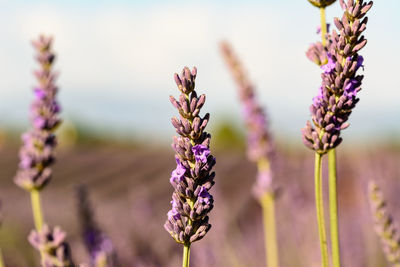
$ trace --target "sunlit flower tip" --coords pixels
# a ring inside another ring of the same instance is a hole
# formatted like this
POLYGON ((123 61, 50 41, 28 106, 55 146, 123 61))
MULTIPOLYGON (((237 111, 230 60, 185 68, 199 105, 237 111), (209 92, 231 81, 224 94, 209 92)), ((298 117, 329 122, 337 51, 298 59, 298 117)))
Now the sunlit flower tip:
POLYGON ((210 151, 208 147, 204 145, 200 144, 192 147, 192 152, 194 153, 195 159, 198 162, 206 163, 207 162, 207 158, 210 153, 210 151))
POLYGON ((336 64, 337 63, 333 60, 331 55, 329 53, 328 55, 328 62, 325 64, 321 66, 321 68, 325 74, 329 74, 332 73, 335 68, 336 64))

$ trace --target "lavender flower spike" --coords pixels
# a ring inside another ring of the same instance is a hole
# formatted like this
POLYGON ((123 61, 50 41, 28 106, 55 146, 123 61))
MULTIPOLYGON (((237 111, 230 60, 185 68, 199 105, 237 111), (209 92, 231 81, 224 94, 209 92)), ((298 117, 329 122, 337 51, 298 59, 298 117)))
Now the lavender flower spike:
POLYGON ((56 145, 56 139, 54 132, 60 122, 58 115, 60 107, 55 98, 58 90, 55 81, 57 76, 52 69, 55 58, 55 54, 52 50, 52 38, 41 36, 38 40, 32 43, 37 52, 36 59, 40 65, 40 69, 34 72, 39 84, 34 90, 35 97, 30 109, 30 113, 32 125, 32 129, 22 135, 23 145, 19 153, 20 160, 19 169, 14 179, 15 183, 21 187, 29 191, 33 189, 40 190, 48 183, 51 177, 51 166, 54 161, 54 149, 56 145))
POLYGON ((179 118, 172 118, 172 123, 176 130, 179 136, 174 138, 172 146, 175 151, 175 156, 177 167, 172 173, 170 181, 174 189, 171 203, 172 207, 168 214, 168 218, 164 226, 177 243, 185 244, 185 248, 190 246, 190 244, 203 238, 211 227, 208 215, 213 207, 213 197, 209 192, 214 183, 215 174, 212 169, 216 162, 214 157, 210 153, 209 147, 211 135, 204 131, 209 119, 208 112, 203 118, 198 115, 205 102, 205 95, 198 96, 195 90, 195 80, 197 72, 195 67, 191 72, 189 68, 185 67, 181 75, 175 74, 175 81, 182 95, 177 99, 171 96, 170 100, 179 113, 179 118))
POLYGON ((99 228, 94 220, 93 212, 88 198, 88 194, 87 190, 85 186, 80 186, 77 191, 79 215, 80 222, 81 226, 82 235, 87 249, 90 255, 90 267, 115 267, 120 266, 117 257, 116 252, 113 245, 111 241, 99 228))
POLYGON ((41 265, 44 267, 75 267, 75 266, 71 258, 69 245, 65 241, 66 233, 62 231, 58 226, 52 230, 45 224, 39 232, 35 231, 35 230, 31 232, 28 238, 31 245, 37 249, 41 254, 41 265))
POLYGON ((222 42, 221 47, 222 53, 227 64, 239 88, 239 94, 245 122, 247 127, 247 150, 248 158, 259 165, 259 171, 257 175, 257 179, 253 189, 255 195, 259 200, 266 193, 273 193, 277 190, 274 184, 272 172, 270 167, 270 163, 275 153, 272 137, 269 131, 268 120, 263 108, 257 100, 254 87, 247 78, 242 66, 238 59, 227 42, 222 42))
POLYGON ((368 19, 365 15, 373 5, 372 1, 367 3, 363 0, 356 1, 350 0, 345 4, 343 0, 339 0, 344 12, 341 19, 335 18, 335 24, 339 32, 334 31, 327 35, 328 44, 326 46, 327 52, 326 56, 328 60, 321 67, 323 71, 321 75, 322 79, 322 88, 318 96, 314 98, 313 104, 310 107, 313 125, 308 121, 306 127, 302 129, 303 141, 306 146, 320 154, 324 154, 329 150, 338 146, 342 140, 340 136, 342 130, 350 126, 347 122, 352 111, 360 99, 356 97, 361 88, 363 76, 356 73, 362 67, 363 57, 359 55, 359 51, 366 45, 367 41, 362 34, 365 30, 368 19))
POLYGON ((369 186, 369 197, 371 210, 373 217, 375 226, 375 230, 378 236, 380 237, 383 249, 386 256, 387 260, 393 264, 393 266, 400 266, 400 234, 398 226, 394 223, 392 216, 388 212, 386 207, 386 203, 382 193, 378 186, 372 181, 370 181, 369 186))
POLYGON ((234 54, 228 43, 224 42, 221 46, 222 53, 230 69, 239 88, 239 93, 242 104, 244 117, 247 128, 247 136, 248 142, 247 147, 249 159, 257 164, 258 169, 256 182, 253 187, 253 193, 260 203, 262 207, 265 240, 266 258, 267 266, 272 267, 279 267, 279 260, 276 230, 275 209, 276 187, 271 168, 271 163, 274 153, 274 148, 272 138, 270 134, 266 115, 263 109, 257 100, 253 86, 248 80, 241 64, 238 59, 234 54))

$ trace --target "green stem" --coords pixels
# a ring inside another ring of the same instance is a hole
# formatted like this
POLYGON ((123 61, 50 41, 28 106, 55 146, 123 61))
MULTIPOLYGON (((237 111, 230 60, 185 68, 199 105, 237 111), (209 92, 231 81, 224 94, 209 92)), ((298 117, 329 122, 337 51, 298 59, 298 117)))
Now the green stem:
POLYGON ((331 149, 328 153, 329 161, 329 195, 330 217, 331 238, 332 254, 332 261, 334 267, 340 267, 340 257, 339 238, 338 223, 337 190, 337 185, 336 162, 336 153, 335 149, 331 149))
POLYGON ((42 211, 40 198, 40 194, 39 190, 35 189, 34 189, 32 190, 31 191, 31 198, 32 210, 34 219, 34 223, 37 231, 40 231, 43 225, 43 215, 42 211))
POLYGON ((320 10, 321 29, 321 33, 322 45, 325 46, 326 44, 327 25, 326 22, 325 7, 321 7, 320 10))
POLYGON ((264 234, 266 254, 267 266, 270 267, 279 267, 278 250, 276 233, 275 212, 275 198, 273 193, 265 193, 261 200, 261 203, 263 212, 264 234))
MULTIPOLYGON (((266 192, 261 198, 260 202, 261 202, 263 217, 264 233, 264 237, 266 256, 266 262, 268 267, 278 267, 279 265, 278 249, 277 240, 276 228, 275 211, 275 197, 273 192, 266 192)), ((270 163, 268 159, 262 157, 257 163, 258 171, 270 171, 270 163)))
POLYGON ((328 253, 326 233, 325 227, 324 212, 323 196, 322 175, 322 170, 321 165, 322 161, 322 157, 319 153, 315 153, 315 190, 316 208, 318 225, 320 244, 321 249, 322 267, 329 267, 328 258, 328 253))
POLYGON ((5 263, 4 262, 2 252, 0 248, 0 267, 5 267, 5 263))
POLYGON ((185 244, 184 247, 183 252, 183 256, 182 267, 189 267, 190 251, 190 244, 185 244))

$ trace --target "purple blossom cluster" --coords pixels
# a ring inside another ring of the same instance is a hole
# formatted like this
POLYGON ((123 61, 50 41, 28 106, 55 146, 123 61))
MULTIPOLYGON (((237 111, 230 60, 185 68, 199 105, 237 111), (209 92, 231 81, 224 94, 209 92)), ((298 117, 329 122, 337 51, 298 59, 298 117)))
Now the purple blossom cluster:
POLYGON ((364 58, 357 53, 366 45, 367 41, 362 34, 365 30, 368 19, 366 14, 372 6, 372 1, 367 3, 363 0, 358 1, 350 0, 345 4, 343 0, 339 0, 344 12, 341 19, 335 18, 335 24, 339 32, 334 31, 330 34, 327 34, 327 43, 326 47, 322 47, 319 43, 311 47, 307 53, 308 57, 313 61, 320 65, 322 70, 322 83, 317 96, 313 98, 313 102, 310 108, 312 119, 312 123, 308 121, 305 128, 302 129, 303 137, 303 141, 307 147, 314 150, 318 153, 323 154, 339 145, 343 139, 340 136, 342 130, 350 126, 347 122, 350 115, 353 109, 359 100, 356 96, 361 89, 363 76, 356 74, 358 70, 363 67, 364 58))
POLYGON ((174 189, 171 204, 172 208, 167 214, 168 218, 164 226, 165 228, 178 243, 188 245, 203 238, 211 227, 208 215, 213 207, 213 198, 209 191, 214 184, 215 173, 212 169, 216 162, 209 149, 211 135, 204 131, 209 119, 208 113, 202 118, 198 115, 205 102, 205 94, 198 96, 195 90, 195 80, 197 72, 195 67, 191 72, 189 68, 185 67, 181 75, 175 74, 175 81, 181 94, 178 100, 171 96, 170 101, 180 114, 179 118, 172 118, 172 123, 179 135, 178 137, 175 136, 172 146, 175 151, 175 156, 177 167, 171 174, 170 182, 174 189))
POLYGON ((93 211, 89 201, 88 194, 86 187, 80 186, 78 189, 77 195, 79 203, 78 202, 79 217, 80 221, 83 240, 88 251, 90 256, 90 267, 101 267, 99 266, 115 267, 119 266, 119 265, 115 249, 112 242, 100 229, 97 225, 94 219, 93 211))
POLYGON ((247 78, 241 64, 233 52, 228 43, 224 42, 221 46, 223 55, 234 77, 236 82, 239 86, 239 95, 242 106, 242 111, 247 130, 247 154, 249 159, 259 165, 259 171, 253 190, 256 197, 259 198, 267 192, 273 192, 274 190, 272 175, 270 166, 270 162, 273 157, 274 152, 273 141, 269 129, 268 120, 263 108, 258 101, 256 96, 254 87, 247 78))
POLYGON ((71 257, 69 245, 65 241, 66 233, 58 227, 51 229, 45 224, 39 232, 34 230, 29 235, 28 239, 32 246, 38 250, 41 254, 41 265, 44 267, 74 267, 76 266, 73 262, 71 257))
POLYGON ((33 91, 35 97, 30 109, 30 114, 32 125, 32 129, 22 135, 22 139, 23 145, 19 153, 20 160, 19 169, 15 177, 15 183, 26 190, 39 189, 43 188, 49 181, 51 177, 51 166, 54 161, 54 149, 57 143, 54 131, 61 122, 58 116, 60 111, 60 107, 55 98, 58 89, 55 83, 57 75, 53 72, 52 67, 56 56, 52 50, 52 38, 42 36, 37 40, 32 43, 37 52, 37 60, 41 68, 34 72, 39 84, 33 91))

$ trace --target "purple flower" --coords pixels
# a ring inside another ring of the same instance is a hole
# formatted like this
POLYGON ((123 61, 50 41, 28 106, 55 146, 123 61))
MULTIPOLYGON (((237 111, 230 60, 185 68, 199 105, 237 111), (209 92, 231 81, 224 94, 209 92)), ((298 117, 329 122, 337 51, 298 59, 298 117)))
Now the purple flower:
POLYGON ((318 91, 318 95, 313 98, 313 104, 316 108, 320 106, 322 104, 323 100, 323 89, 321 86, 318 91))
MULTIPOLYGON (((306 146, 320 154, 325 154, 331 149, 335 148, 342 142, 341 131, 349 126, 347 122, 349 117, 359 100, 356 95, 360 89, 363 76, 357 74, 357 70, 363 67, 364 58, 359 55, 359 51, 366 45, 367 41, 364 37, 363 33, 366 28, 367 20, 366 14, 374 4, 371 0, 368 4, 365 0, 354 1, 351 0, 347 1, 339 1, 344 12, 341 19, 335 17, 335 24, 338 30, 327 36, 327 45, 324 49, 330 52, 327 64, 321 66, 323 71, 322 76, 322 91, 313 99, 313 103, 310 107, 312 122, 308 121, 302 131, 302 135, 303 141, 306 146)), ((312 52, 308 51, 306 56, 310 58, 312 52)))
POLYGON ((35 128, 41 129, 45 127, 46 123, 46 121, 43 117, 37 116, 39 117, 34 118, 33 124, 35 128))
POLYGON ((355 98, 357 93, 357 90, 356 90, 359 84, 358 80, 352 79, 346 86, 344 89, 344 96, 348 97, 349 98, 355 98))
POLYGON ((171 183, 176 183, 180 182, 184 180, 183 178, 186 171, 186 169, 181 163, 179 159, 177 158, 176 160, 177 164, 177 168, 172 172, 170 180, 171 183))
POLYGON ((65 240, 67 234, 58 227, 56 227, 52 230, 45 224, 40 231, 32 231, 29 236, 28 239, 32 246, 38 250, 41 254, 41 262, 42 266, 49 267, 75 267, 70 254, 70 250, 69 246, 65 240))
MULTIPOLYGON (((270 163, 274 153, 274 149, 272 137, 269 131, 268 119, 265 110, 259 102, 254 86, 251 84, 241 63, 232 50, 228 43, 224 42, 221 46, 223 55, 228 66, 238 86, 243 115, 246 124, 247 132, 247 155, 250 160, 258 164, 261 162, 266 162, 270 163)), ((268 193, 274 193, 274 186, 271 185, 269 188, 262 188, 263 194, 268 193)), ((323 49, 322 46, 315 45, 312 54, 317 50, 323 49)), ((258 199, 261 194, 255 194, 258 199)), ((317 56, 317 60, 319 61, 320 56, 317 56)))
POLYGON ((253 193, 260 198, 263 196, 266 191, 270 190, 272 183, 272 174, 270 169, 266 169, 259 171, 257 174, 256 182, 253 187, 253 193))
POLYGON ((34 93, 37 99, 41 100, 45 98, 46 96, 46 92, 40 88, 35 88, 34 91, 34 93))
POLYGON ((172 196, 171 208, 167 213, 167 218, 164 227, 176 242, 181 244, 188 245, 203 238, 211 227, 208 215, 213 207, 213 202, 212 197, 205 188, 210 189, 214 184, 215 173, 211 170, 215 164, 215 159, 210 153, 209 146, 211 136, 205 131, 209 118, 209 113, 200 118, 200 110, 203 106, 205 102, 205 95, 198 96, 195 90, 195 80, 197 73, 196 67, 191 72, 189 68, 185 67, 180 75, 175 74, 174 78, 178 88, 181 93, 178 100, 171 96, 170 100, 173 105, 181 115, 179 119, 175 117, 171 121, 179 136, 175 136, 172 146, 175 151, 175 157, 177 165, 176 169, 171 174, 170 182, 174 189, 172 196))
POLYGON ((211 196, 208 192, 206 188, 203 186, 202 186, 199 192, 198 197, 198 201, 203 204, 208 205, 211 203, 211 196))
POLYGON ((356 70, 357 70, 361 67, 364 71, 364 64, 363 66, 364 59, 363 57, 359 55, 357 59, 357 63, 356 70))
POLYGON ((173 201, 172 199, 171 203, 172 205, 172 209, 167 213, 169 220, 175 219, 173 220, 179 220, 180 218, 180 214, 177 209, 177 204, 174 199, 173 201))
POLYGON ((210 151, 207 146, 200 144, 192 147, 192 152, 194 153, 195 159, 195 160, 199 162, 205 163, 207 162, 207 158, 210 153, 210 151))
POLYGON ((79 218, 81 230, 81 235, 87 250, 90 256, 90 267, 100 267, 98 266, 116 267, 120 266, 118 260, 116 252, 112 242, 102 230, 98 226, 95 220, 93 212, 86 187, 82 185, 79 186, 77 191, 79 218))
POLYGON ((329 54, 327 55, 328 59, 328 62, 324 65, 321 66, 321 68, 325 74, 331 74, 335 68, 336 64, 333 60, 331 55, 329 54))
POLYGON ((41 37, 32 43, 38 54, 36 58, 40 66, 39 70, 35 71, 35 75, 38 81, 39 85, 33 89, 35 97, 30 109, 32 128, 26 133, 22 137, 23 144, 20 150, 20 160, 19 169, 14 179, 15 183, 26 190, 36 189, 40 189, 47 184, 51 177, 51 166, 54 161, 54 149, 56 145, 56 139, 53 132, 60 123, 58 115, 60 109, 56 99, 57 88, 54 83, 57 75, 52 71, 52 65, 55 59, 54 53, 52 50, 52 38, 41 37))

